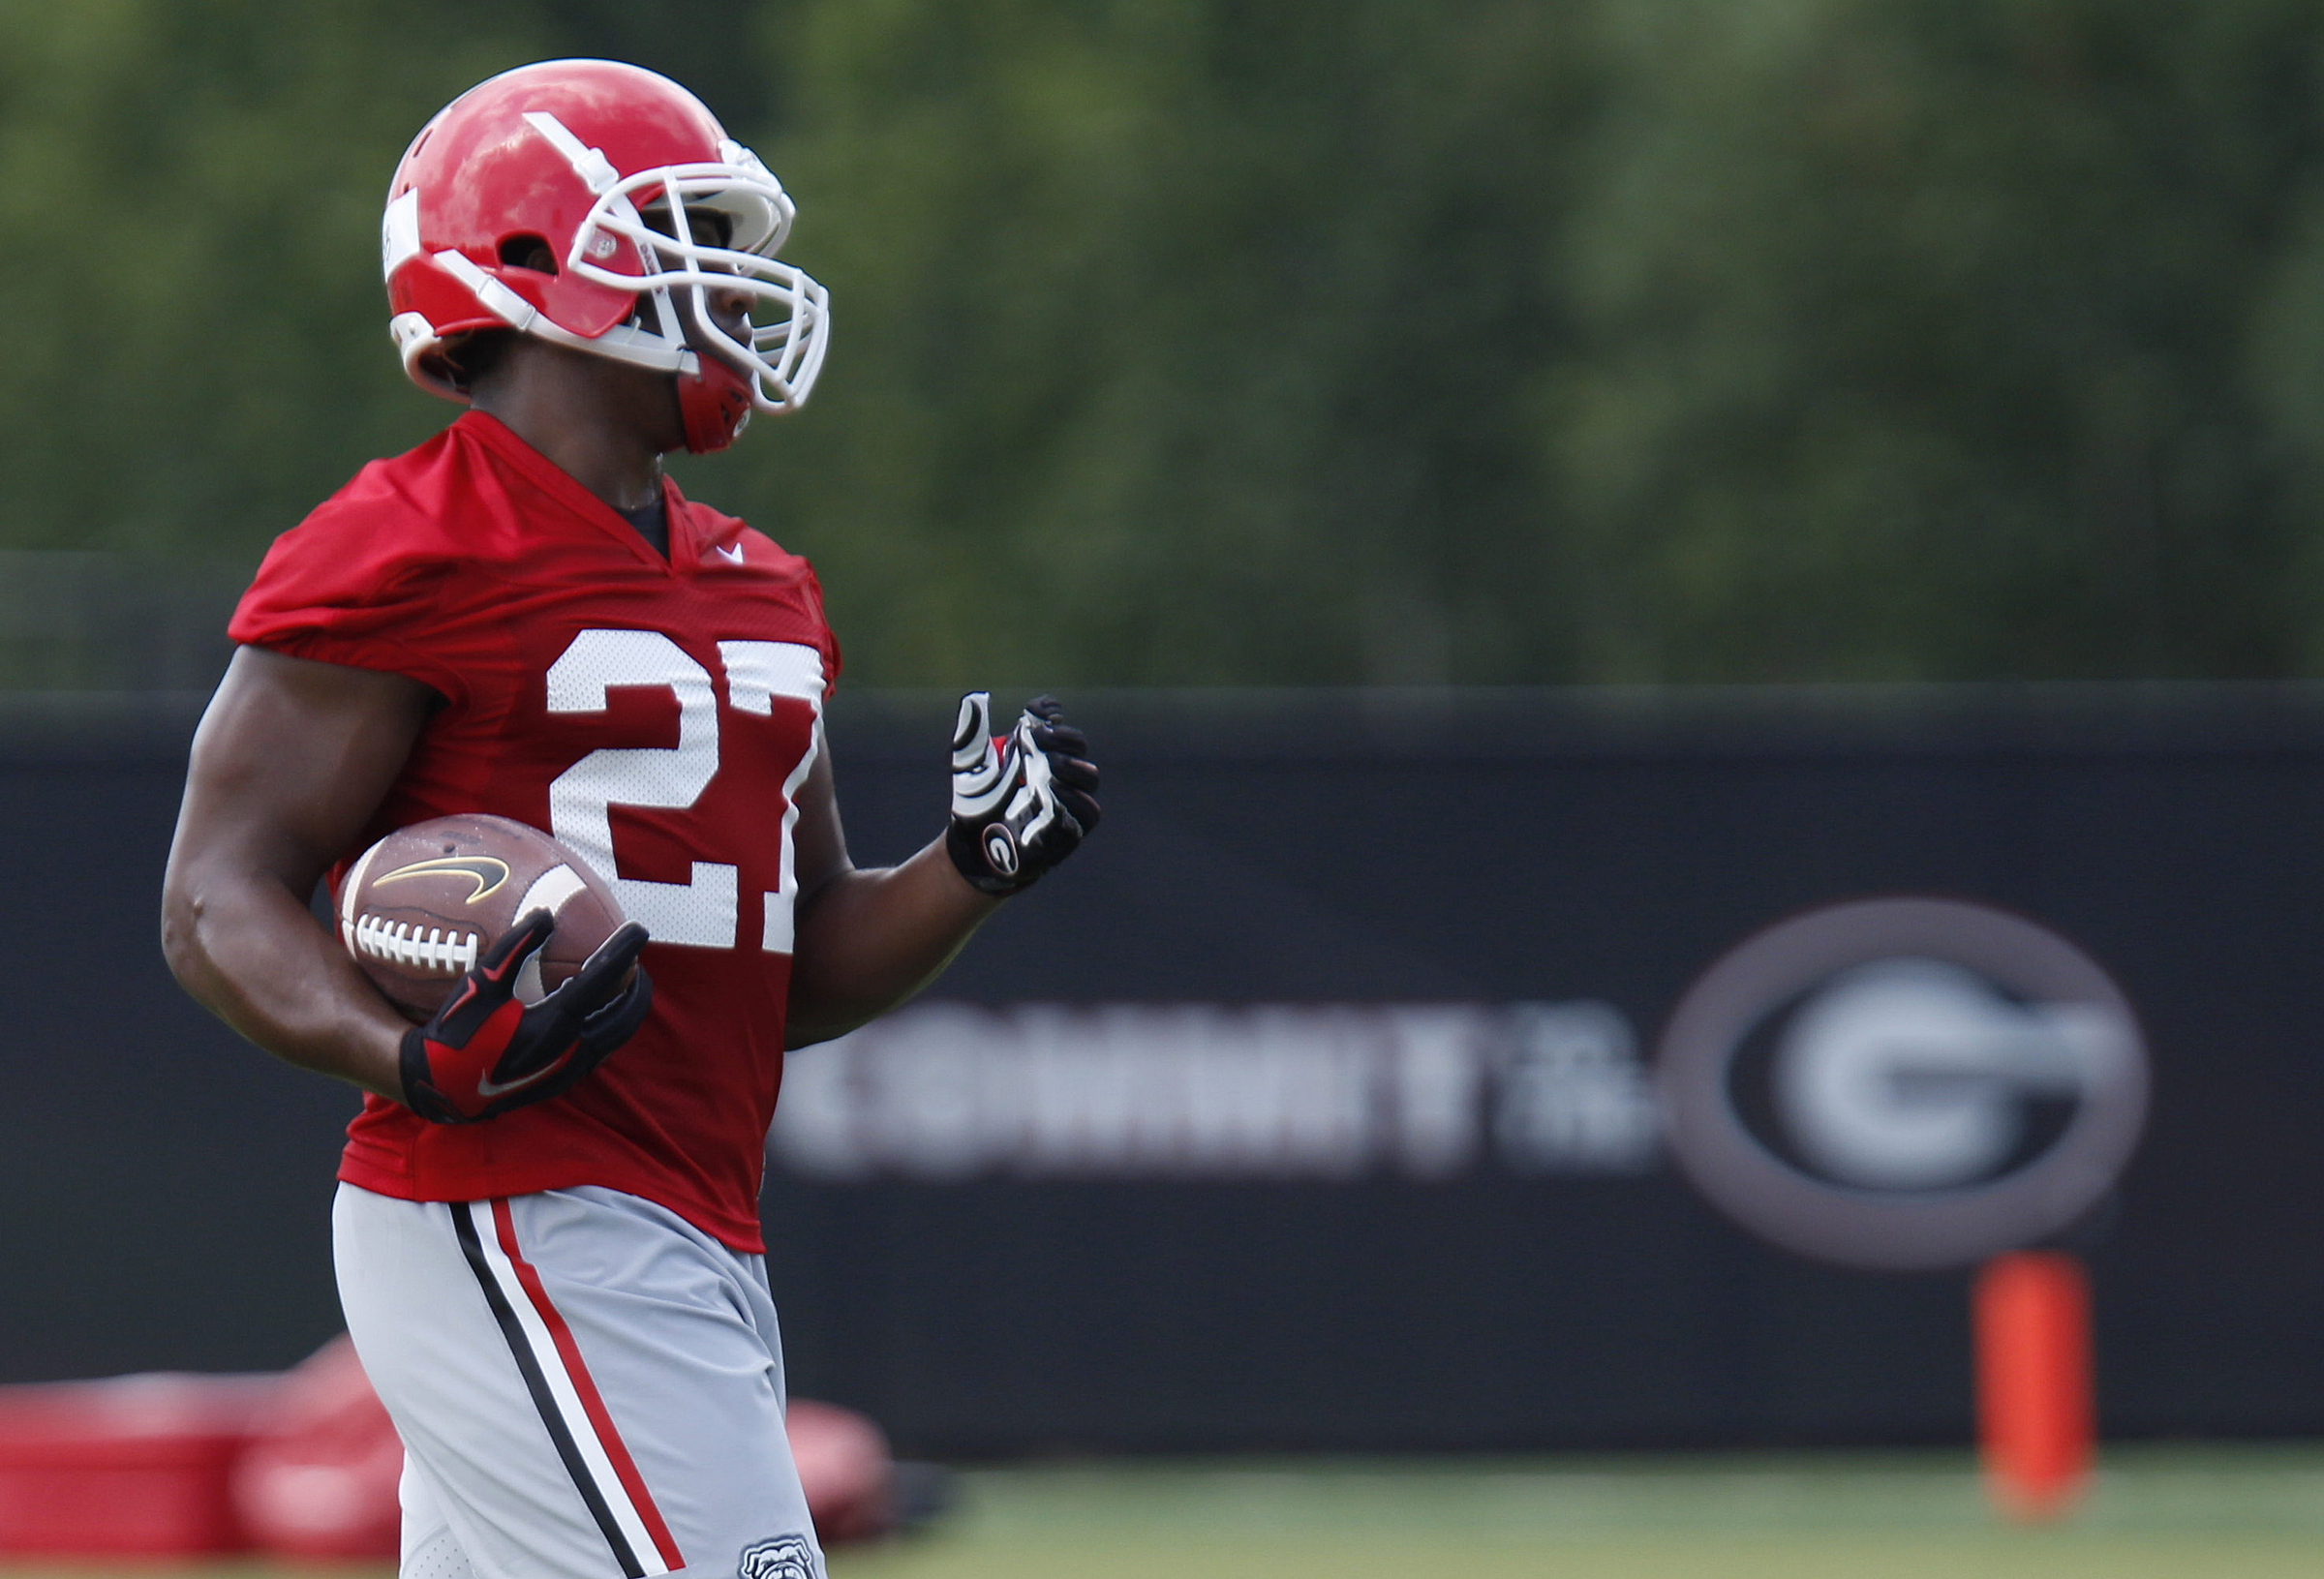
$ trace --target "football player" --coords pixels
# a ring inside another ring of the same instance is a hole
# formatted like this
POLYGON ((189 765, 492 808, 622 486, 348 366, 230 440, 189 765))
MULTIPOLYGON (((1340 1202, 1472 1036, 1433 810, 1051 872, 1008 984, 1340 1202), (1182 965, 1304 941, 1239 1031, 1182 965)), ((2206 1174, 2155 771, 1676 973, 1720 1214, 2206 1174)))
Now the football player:
POLYGON ((825 290, 777 257, 793 216, 781 186, 681 86, 633 66, 572 60, 518 68, 457 98, 417 135, 392 179, 382 234, 393 335, 412 379, 470 410, 412 453, 372 464, 272 548, 230 624, 238 650, 199 731, 165 890, 164 947, 186 988, 264 1049, 365 1089, 344 1154, 333 1228, 341 1297, 359 1355, 406 1442, 404 1575, 433 1579, 696 1573, 803 1579, 823 1569, 782 1432, 783 1378, 756 1213, 763 1147, 786 1048, 839 1035, 901 1002, 935 975, 994 908, 1068 855, 1099 816, 1085 741, 1044 698, 995 739, 982 694, 964 698, 953 745, 953 819, 940 837, 895 868, 857 869, 846 855, 820 718, 840 659, 809 565, 739 521, 686 500, 660 469, 665 452, 723 448, 750 416, 806 401, 829 340, 825 290), (528 1004, 512 985, 549 928, 545 915, 521 921, 426 1026, 402 1020, 308 910, 314 885, 385 832, 436 815, 480 810, 545 828, 612 883, 630 920, 565 987, 528 1004))

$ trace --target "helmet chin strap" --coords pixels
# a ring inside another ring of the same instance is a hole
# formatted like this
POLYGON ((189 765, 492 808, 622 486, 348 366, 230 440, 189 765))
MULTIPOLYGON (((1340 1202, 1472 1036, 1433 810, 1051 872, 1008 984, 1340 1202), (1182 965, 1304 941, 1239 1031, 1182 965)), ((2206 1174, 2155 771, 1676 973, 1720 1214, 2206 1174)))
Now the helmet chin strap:
POLYGON ((750 381, 719 357, 697 351, 694 356, 694 371, 675 374, 688 451, 697 454, 713 453, 729 446, 749 421, 753 407, 750 381))
POLYGON ((748 424, 753 409, 753 380, 699 341, 709 336, 687 336, 680 324, 707 325, 710 307, 700 285, 690 290, 690 298, 682 308, 667 289, 654 291, 654 302, 669 339, 696 338, 680 371, 675 375, 688 451, 696 454, 715 453, 730 445, 748 424))

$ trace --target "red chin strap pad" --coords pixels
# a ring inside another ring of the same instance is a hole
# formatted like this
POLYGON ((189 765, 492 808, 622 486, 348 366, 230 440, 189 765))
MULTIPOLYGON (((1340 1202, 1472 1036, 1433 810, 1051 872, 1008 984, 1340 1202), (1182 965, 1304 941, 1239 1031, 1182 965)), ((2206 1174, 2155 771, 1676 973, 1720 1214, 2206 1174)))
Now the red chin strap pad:
POLYGON ((696 352, 698 371, 690 375, 683 373, 676 376, 687 448, 690 453, 707 454, 727 448, 748 423, 753 410, 750 381, 724 361, 713 355, 696 352))

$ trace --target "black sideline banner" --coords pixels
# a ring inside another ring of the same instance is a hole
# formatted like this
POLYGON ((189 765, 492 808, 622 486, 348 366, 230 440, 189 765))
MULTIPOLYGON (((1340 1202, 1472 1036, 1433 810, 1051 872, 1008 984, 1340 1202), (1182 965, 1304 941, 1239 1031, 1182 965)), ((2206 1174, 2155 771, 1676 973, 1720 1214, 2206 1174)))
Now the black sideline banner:
MULTIPOLYGON (((2324 697, 2299 690, 1097 695, 1077 700, 1107 771, 1107 825, 1073 863, 1001 915, 926 1002, 840 1043, 795 1054, 769 1156, 770 1265, 797 1391, 867 1408, 909 1453, 974 1454, 1121 1449, 1523 1449, 1966 1441, 1969 1425, 1967 1279, 1958 1262, 2013 1224, 2087 1255, 2096 1290, 2102 1425, 2113 1436, 2324 1433, 2324 697), (1714 1071, 1676 1129, 1654 1062, 1682 1002, 1681 1053, 1714 1071), (1895 1213, 1819 1225, 1780 1216, 1788 1197, 1888 1201, 1895 1213), (1708 1172, 1670 1144, 1699 1131, 1721 1139, 1708 1172), (1884 1223, 1950 1240, 1897 1251, 1884 1223), (1855 1271, 1807 1254, 1928 1267, 1855 1271), (1715 1208, 1692 1178, 1742 1182, 1715 1208), (1813 933, 1815 957, 1757 964, 1813 933)), ((177 995, 153 946, 155 900, 193 710, 161 703, 16 706, 0 740, 15 1012, 5 1068, 0 1380, 288 1363, 336 1327, 327 1264, 328 1179, 348 1095, 253 1053, 177 995)), ((832 722, 843 805, 859 862, 900 858, 940 825, 949 697, 841 697, 832 722)))

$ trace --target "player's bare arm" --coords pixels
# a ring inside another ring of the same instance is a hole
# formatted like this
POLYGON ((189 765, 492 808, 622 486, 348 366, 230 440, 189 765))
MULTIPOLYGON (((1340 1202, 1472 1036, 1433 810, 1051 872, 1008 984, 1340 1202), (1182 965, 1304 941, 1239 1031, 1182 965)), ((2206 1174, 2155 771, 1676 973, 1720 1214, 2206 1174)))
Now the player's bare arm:
POLYGON ((933 980, 1001 902, 1068 856, 1098 820, 1098 775, 1080 731, 1062 723, 1058 706, 1045 697, 1001 740, 992 738, 987 697, 978 692, 964 699, 954 744, 954 812, 947 831, 897 867, 857 869, 848 857, 837 805, 828 750, 819 750, 801 792, 797 846, 801 897, 785 1040, 794 1048, 841 1035, 902 1003, 933 980))
POLYGON ((937 975, 1002 901, 1000 896, 979 893, 956 870, 939 837, 896 867, 858 869, 848 856, 837 803, 828 750, 821 750, 802 788, 796 845, 801 893, 785 1042, 796 1048, 850 1031, 913 995, 937 975))
POLYGON ((183 804, 165 880, 162 946, 172 970, 189 992, 250 1040, 281 1058, 400 1101, 399 1044, 409 1025, 372 987, 335 938, 315 923, 308 902, 318 879, 356 839, 404 764, 438 697, 427 686, 404 676, 298 659, 251 647, 238 651, 197 733, 183 804))

